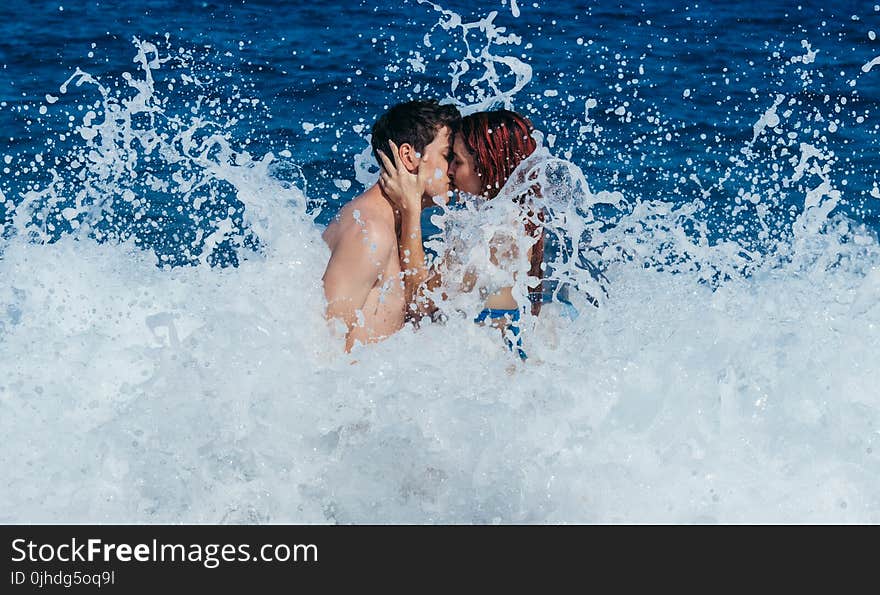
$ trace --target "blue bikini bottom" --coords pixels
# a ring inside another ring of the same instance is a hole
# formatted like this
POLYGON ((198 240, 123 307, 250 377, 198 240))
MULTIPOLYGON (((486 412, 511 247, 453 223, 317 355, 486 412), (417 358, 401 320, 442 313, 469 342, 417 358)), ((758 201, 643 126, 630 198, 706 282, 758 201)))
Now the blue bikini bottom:
POLYGON ((493 320, 505 319, 507 322, 507 329, 512 335, 516 342, 508 338, 506 340, 508 347, 511 351, 515 350, 520 359, 524 361, 528 358, 522 347, 522 340, 520 336, 520 329, 518 323, 520 319, 520 313, 519 309, 500 309, 484 308, 474 320, 475 323, 480 324, 488 319, 493 320))

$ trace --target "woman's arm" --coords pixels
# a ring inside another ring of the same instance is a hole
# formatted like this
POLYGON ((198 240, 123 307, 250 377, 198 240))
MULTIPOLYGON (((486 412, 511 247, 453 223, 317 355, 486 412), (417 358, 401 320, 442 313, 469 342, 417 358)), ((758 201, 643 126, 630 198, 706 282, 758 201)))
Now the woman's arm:
POLYGON ((440 285, 440 274, 434 269, 429 269, 426 263, 420 217, 422 213, 401 212, 401 237, 399 245, 401 263, 404 275, 404 286, 408 309, 408 316, 418 321, 425 316, 431 316, 437 309, 432 300, 425 293, 433 290, 440 285))
MULTIPOLYGON (((400 235, 398 243, 399 257, 403 273, 405 295, 407 306, 407 317, 418 321, 424 316, 430 316, 438 309, 426 294, 440 285, 440 274, 435 270, 429 270, 426 263, 421 225, 421 206, 427 180, 427 168, 420 168, 416 174, 411 173, 402 165, 396 165, 380 150, 379 155, 383 165, 379 180, 380 187, 387 198, 400 213, 400 235)), ((393 153, 397 154, 397 146, 393 141, 389 141, 393 153)))

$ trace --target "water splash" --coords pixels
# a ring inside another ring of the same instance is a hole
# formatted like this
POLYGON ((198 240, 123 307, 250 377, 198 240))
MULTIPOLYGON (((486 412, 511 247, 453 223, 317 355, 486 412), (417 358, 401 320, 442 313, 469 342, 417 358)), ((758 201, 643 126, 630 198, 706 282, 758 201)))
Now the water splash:
POLYGON ((259 100, 247 98, 237 91, 227 98, 212 97, 210 89, 220 84, 215 74, 199 70, 202 66, 190 50, 173 52, 167 37, 163 54, 157 45, 134 38, 136 74, 125 72, 109 85, 78 68, 59 88, 62 100, 71 87, 96 90, 98 98, 93 101, 82 97, 76 99, 89 107, 73 130, 62 132, 55 146, 55 166, 46 167, 51 182, 25 192, 14 205, 11 228, 31 241, 51 242, 68 233, 101 241, 123 242, 130 238, 159 252, 159 259, 170 264, 219 262, 239 256, 234 247, 270 241, 291 232, 288 215, 279 218, 269 204, 274 202, 297 217, 305 217, 306 201, 301 191, 278 177, 278 158, 270 152, 259 158, 252 156, 233 136, 242 122, 251 116, 241 106, 259 109, 259 100), (158 75, 168 90, 159 92, 158 75), (74 138, 81 141, 66 148, 74 138), (183 91, 175 96, 175 85, 183 91))
MULTIPOLYGON (((521 46, 522 38, 512 33, 507 34, 506 27, 499 27, 494 22, 498 14, 495 10, 477 21, 465 22, 459 14, 426 0, 419 0, 419 4, 427 4, 443 16, 425 35, 423 41, 426 48, 432 48, 431 35, 437 27, 458 37, 447 45, 460 45, 464 47, 464 56, 450 62, 450 90, 446 100, 457 106, 463 115, 495 108, 511 108, 514 96, 528 84, 532 77, 532 67, 512 54, 495 54, 496 50, 504 50, 503 46, 521 46), (514 77, 513 85, 505 90, 501 85, 505 75, 514 77), (477 32, 485 36, 474 35, 475 39, 471 36, 477 32), (472 69, 476 69, 475 74, 470 74, 472 69), (504 69, 499 73, 498 67, 504 69)), ((512 7, 512 9, 515 17, 518 10, 512 7)))
MULTIPOLYGON (((846 157, 828 148, 833 130, 853 126, 852 97, 812 94, 808 74, 822 63, 823 53, 777 58, 802 93, 754 92, 758 116, 744 125, 725 166, 705 172, 682 163, 675 173, 677 196, 613 188, 556 154, 610 150, 609 124, 636 126, 641 116, 633 97, 611 102, 574 98, 589 111, 572 129, 585 143, 564 147, 564 128, 547 118, 547 142, 517 173, 498 201, 438 213, 438 223, 459 229, 463 261, 485 272, 487 284, 513 282, 523 297, 528 239, 510 231, 523 213, 511 199, 527 190, 549 215, 542 223, 561 247, 547 262, 553 281, 568 284, 578 315, 573 321, 556 302, 525 323, 527 363, 512 357, 494 331, 456 315, 346 355, 323 319, 320 278, 328 253, 311 218, 299 169, 274 153, 250 154, 242 124, 255 100, 205 77, 195 56, 171 52, 167 44, 136 41, 135 72, 111 81, 78 70, 47 110, 63 111, 77 90, 90 95, 53 153, 47 151, 25 193, 3 192, 4 204, 14 203, 0 262, 0 351, 0 425, 5 483, 0 492, 0 513, 7 522, 467 522, 878 522, 878 346, 880 253, 875 233, 843 212, 853 193, 839 178, 846 157), (492 268, 486 249, 501 230, 520 247, 505 267, 492 268), (235 255, 234 266, 222 267, 221 251, 235 255)), ((461 105, 523 97, 489 77, 472 88, 461 66, 457 69, 461 105)), ((440 10, 449 33, 503 35, 489 14, 473 28, 440 10)), ((681 130, 657 109, 650 114, 653 133, 632 150, 681 130)), ((450 302, 469 311, 479 305, 465 292, 450 302)), ((490 57, 474 50, 472 70, 490 57)))

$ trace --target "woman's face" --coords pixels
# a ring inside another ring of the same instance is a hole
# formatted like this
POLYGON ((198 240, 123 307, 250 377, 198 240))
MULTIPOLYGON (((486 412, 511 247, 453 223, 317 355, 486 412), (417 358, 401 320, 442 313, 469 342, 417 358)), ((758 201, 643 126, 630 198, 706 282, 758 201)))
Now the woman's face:
POLYGON ((483 192, 482 178, 476 173, 474 157, 468 151, 461 137, 457 135, 454 142, 453 151, 453 159, 449 167, 449 175, 453 183, 456 190, 474 195, 481 195, 483 192))

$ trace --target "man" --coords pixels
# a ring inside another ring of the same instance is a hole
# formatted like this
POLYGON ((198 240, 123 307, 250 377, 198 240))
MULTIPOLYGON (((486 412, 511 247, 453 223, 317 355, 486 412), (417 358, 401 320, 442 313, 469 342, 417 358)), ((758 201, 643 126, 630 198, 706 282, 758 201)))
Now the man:
MULTIPOLYGON (((365 343, 379 341, 402 328, 405 319, 406 307, 399 250, 400 215, 377 183, 347 204, 323 233, 323 237, 332 252, 323 278, 328 318, 342 320, 346 326, 345 350, 350 351, 355 342, 365 343)), ((372 148, 378 162, 381 151, 424 181, 422 209, 433 205, 435 196, 446 200, 449 188, 448 165, 451 152, 452 130, 460 115, 454 106, 440 105, 435 101, 413 101, 392 106, 375 124, 372 131, 372 148)))

